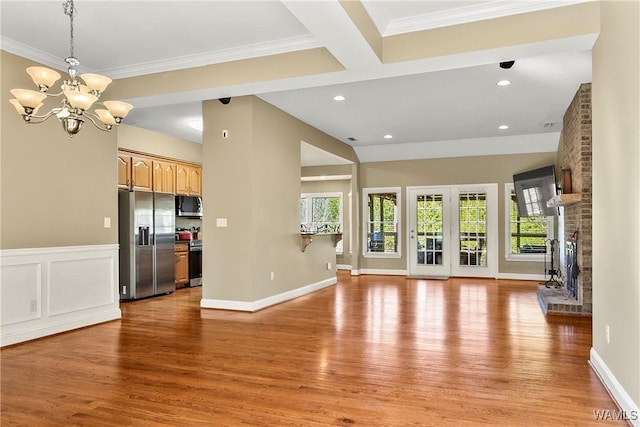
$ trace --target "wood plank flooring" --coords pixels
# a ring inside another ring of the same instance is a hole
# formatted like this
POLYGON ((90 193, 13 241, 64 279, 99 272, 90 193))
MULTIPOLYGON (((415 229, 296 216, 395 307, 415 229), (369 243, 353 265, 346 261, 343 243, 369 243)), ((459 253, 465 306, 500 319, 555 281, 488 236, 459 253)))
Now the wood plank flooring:
MULTIPOLYGON (((352 277, 340 271, 338 285, 252 314, 200 309, 201 288, 181 289, 168 296, 122 304, 123 319, 2 349, 1 426, 323 426, 599 426, 593 410, 617 408, 588 364, 591 341, 591 320, 585 317, 544 316, 536 302, 537 283, 472 279, 424 280, 385 276, 352 277)), ((624 421, 606 421, 606 426, 625 425, 624 421)))

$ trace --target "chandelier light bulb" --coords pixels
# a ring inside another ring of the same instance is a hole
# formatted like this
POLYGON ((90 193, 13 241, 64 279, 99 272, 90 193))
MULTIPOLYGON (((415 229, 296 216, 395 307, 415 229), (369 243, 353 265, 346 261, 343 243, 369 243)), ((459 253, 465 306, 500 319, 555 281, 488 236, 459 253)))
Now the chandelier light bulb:
POLYGON ((124 118, 133 107, 132 105, 124 102, 118 101, 104 101, 103 104, 108 109, 111 114, 116 120, 124 118))
POLYGON ((64 93, 72 107, 83 110, 84 111, 89 109, 94 102, 96 102, 98 98, 96 96, 89 93, 84 93, 79 91, 65 90, 64 93))
POLYGON ((89 89, 101 93, 106 89, 106 87, 113 81, 109 78, 101 75, 95 74, 90 74, 82 74, 80 77, 85 83, 89 88, 89 89))
POLYGON ((56 81, 60 79, 61 75, 57 72, 48 68, 44 67, 35 67, 29 67, 25 70, 31 77, 34 83, 40 88, 46 90, 54 85, 56 81))
POLYGON ((111 113, 107 110, 103 109, 96 109, 95 111, 98 116, 100 119, 105 125, 112 126, 117 124, 115 119, 111 113))
POLYGON ((22 107, 34 109, 46 98, 46 94, 39 92, 31 90, 21 89, 12 89, 10 92, 14 95, 22 107))

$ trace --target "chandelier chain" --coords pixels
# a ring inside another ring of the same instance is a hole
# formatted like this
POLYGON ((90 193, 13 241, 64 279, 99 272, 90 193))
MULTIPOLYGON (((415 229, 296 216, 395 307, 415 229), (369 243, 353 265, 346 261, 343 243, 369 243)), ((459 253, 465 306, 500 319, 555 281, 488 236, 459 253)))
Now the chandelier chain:
POLYGON ((69 0, 63 4, 64 13, 70 17, 70 57, 74 57, 74 24, 73 20, 75 12, 75 8, 74 5, 73 0, 69 0))

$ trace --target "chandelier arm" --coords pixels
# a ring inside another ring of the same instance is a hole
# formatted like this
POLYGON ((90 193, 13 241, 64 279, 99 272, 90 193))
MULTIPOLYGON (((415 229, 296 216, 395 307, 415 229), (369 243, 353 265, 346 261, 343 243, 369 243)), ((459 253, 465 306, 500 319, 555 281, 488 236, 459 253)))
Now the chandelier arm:
POLYGON ((112 129, 112 125, 107 125, 102 123, 101 120, 98 124, 99 118, 99 117, 92 113, 86 111, 82 114, 84 118, 88 118, 93 124, 96 128, 102 131, 108 132, 112 129))
POLYGON ((57 93, 41 92, 44 93, 45 93, 47 97, 53 98, 55 97, 59 97, 64 94, 64 91, 61 91, 57 93))
POLYGON ((29 124, 39 124, 45 122, 46 120, 60 112, 63 108, 55 108, 43 115, 26 115, 28 114, 23 115, 24 121, 29 124))

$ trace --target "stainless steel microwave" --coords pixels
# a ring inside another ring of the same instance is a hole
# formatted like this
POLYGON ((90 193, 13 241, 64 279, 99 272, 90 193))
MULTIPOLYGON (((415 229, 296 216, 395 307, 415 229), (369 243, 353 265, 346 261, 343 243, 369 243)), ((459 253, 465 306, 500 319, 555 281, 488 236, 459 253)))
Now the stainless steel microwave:
POLYGON ((202 197, 186 196, 176 196, 175 200, 176 208, 176 215, 180 217, 203 217, 202 201, 202 197))

